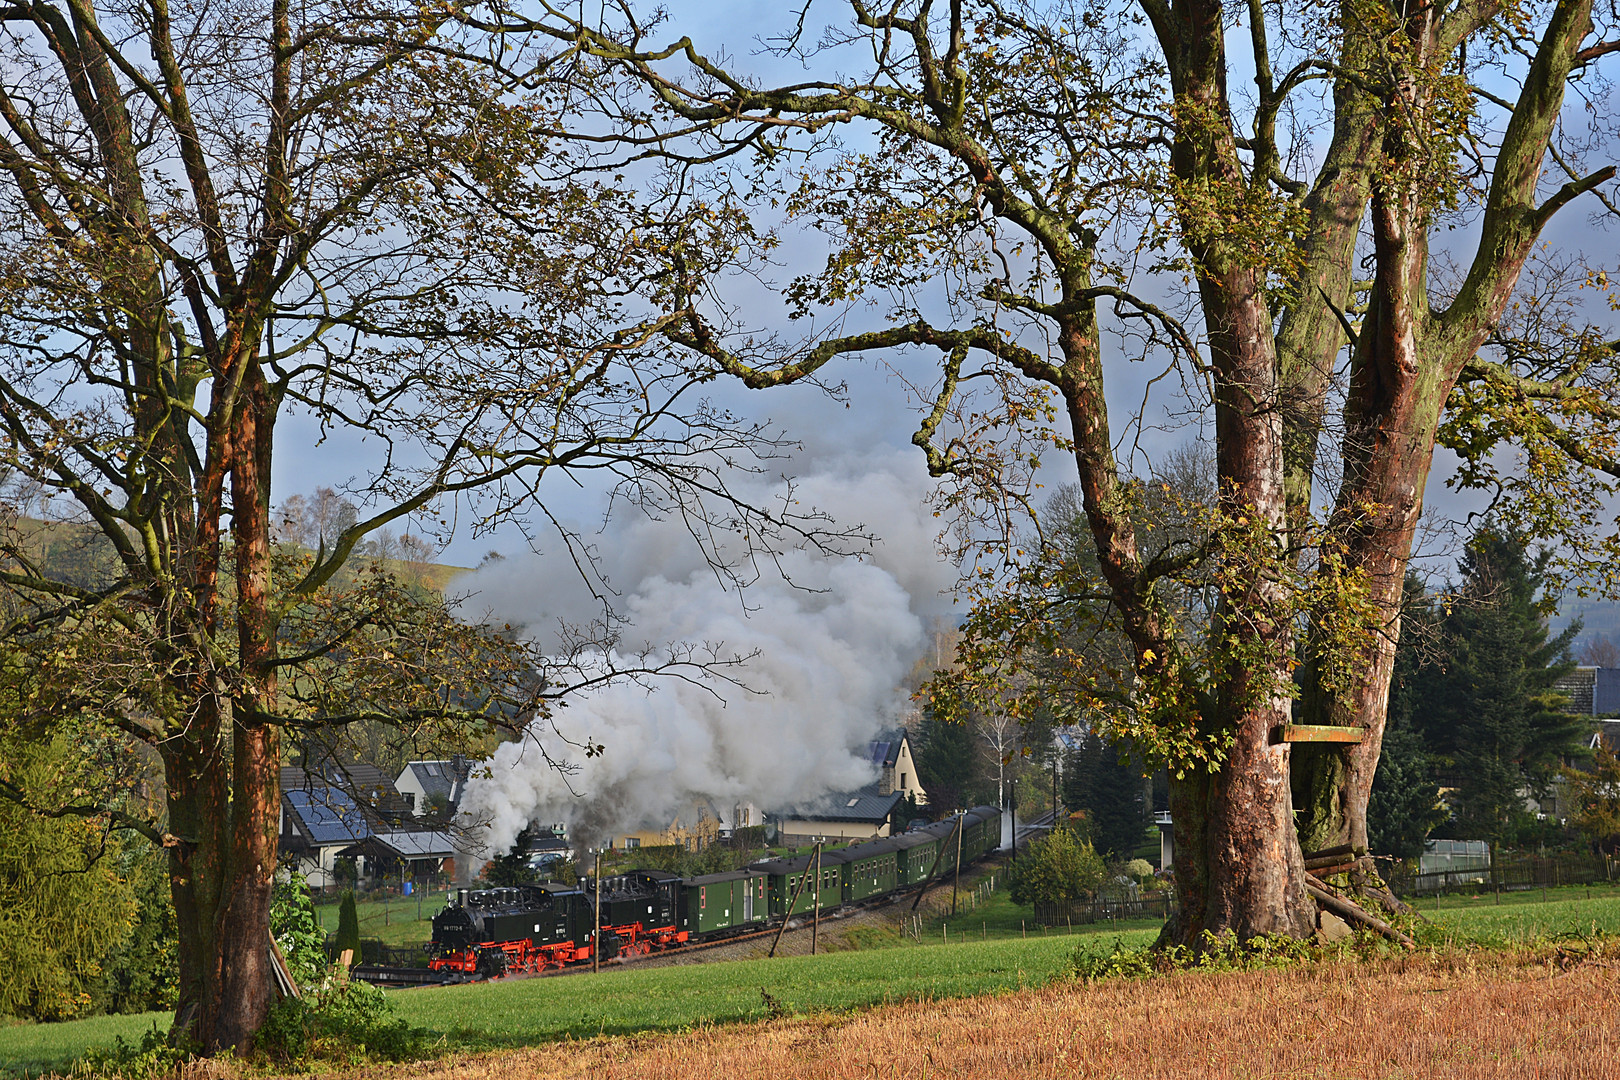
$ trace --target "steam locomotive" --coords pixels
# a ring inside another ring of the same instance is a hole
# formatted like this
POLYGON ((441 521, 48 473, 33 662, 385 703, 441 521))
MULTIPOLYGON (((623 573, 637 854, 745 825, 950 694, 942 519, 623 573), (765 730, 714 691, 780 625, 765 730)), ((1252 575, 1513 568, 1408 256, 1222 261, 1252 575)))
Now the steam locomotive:
POLYGON ((546 884, 460 892, 434 919, 429 968, 446 979, 491 978, 514 972, 537 972, 592 960, 631 956, 763 930, 819 908, 825 913, 924 885, 945 869, 971 862, 1000 846, 1001 811, 983 806, 915 831, 823 852, 818 879, 813 856, 759 861, 739 870, 684 879, 662 871, 640 870, 601 879, 599 922, 597 918, 597 889, 546 884))

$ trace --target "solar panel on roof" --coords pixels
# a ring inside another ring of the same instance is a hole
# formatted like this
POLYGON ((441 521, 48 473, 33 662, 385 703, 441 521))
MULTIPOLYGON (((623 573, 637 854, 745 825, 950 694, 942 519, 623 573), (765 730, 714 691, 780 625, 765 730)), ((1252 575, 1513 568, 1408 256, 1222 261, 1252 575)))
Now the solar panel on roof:
POLYGON ((288 791, 285 796, 305 826, 312 843, 319 845, 358 841, 372 835, 369 823, 346 793, 332 787, 316 787, 311 789, 288 791))

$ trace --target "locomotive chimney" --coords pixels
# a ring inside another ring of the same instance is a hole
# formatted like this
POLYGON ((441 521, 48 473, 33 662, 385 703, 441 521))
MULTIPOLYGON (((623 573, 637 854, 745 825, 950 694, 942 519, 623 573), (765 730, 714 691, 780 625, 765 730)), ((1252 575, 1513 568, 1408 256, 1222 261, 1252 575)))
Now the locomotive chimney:
POLYGON ((465 907, 466 905, 468 890, 464 888, 458 890, 457 906, 461 907, 465 907))

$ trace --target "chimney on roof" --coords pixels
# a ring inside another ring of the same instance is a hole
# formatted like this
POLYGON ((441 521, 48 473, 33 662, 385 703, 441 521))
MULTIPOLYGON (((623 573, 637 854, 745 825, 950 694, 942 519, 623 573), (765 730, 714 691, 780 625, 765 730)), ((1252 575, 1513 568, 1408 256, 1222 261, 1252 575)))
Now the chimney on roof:
POLYGON ((451 762, 451 782, 448 800, 451 810, 457 805, 461 789, 466 779, 468 771, 466 757, 460 753, 453 755, 451 762))

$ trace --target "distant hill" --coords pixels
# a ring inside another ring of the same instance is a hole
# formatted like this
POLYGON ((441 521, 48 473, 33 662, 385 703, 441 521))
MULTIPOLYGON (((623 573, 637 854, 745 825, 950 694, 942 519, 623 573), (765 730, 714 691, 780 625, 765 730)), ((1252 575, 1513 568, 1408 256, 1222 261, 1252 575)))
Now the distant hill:
MULTIPOLYGON (((116 552, 97 527, 84 524, 41 520, 28 517, 12 517, 0 523, 6 540, 42 568, 46 577, 91 588, 111 580, 117 571, 116 552)), ((413 581, 429 590, 442 594, 456 577, 470 572, 470 568, 414 559, 385 558, 380 560, 382 567, 404 581, 413 581)), ((372 557, 356 553, 348 561, 343 578, 373 561, 372 557)))
POLYGON ((1577 637, 1577 642, 1603 635, 1620 643, 1620 602, 1586 598, 1571 597, 1565 600, 1556 614, 1548 620, 1550 627, 1556 634, 1576 620, 1580 620, 1582 628, 1577 637))

